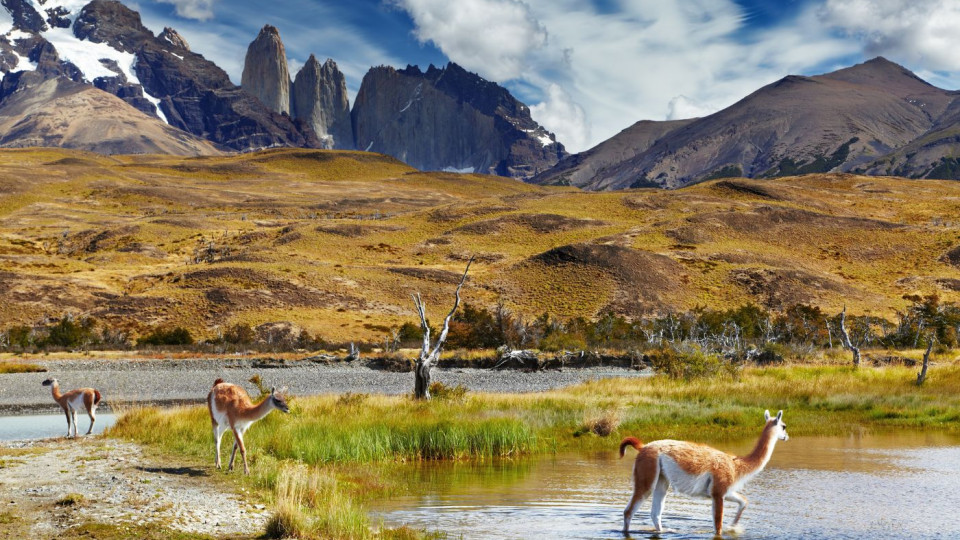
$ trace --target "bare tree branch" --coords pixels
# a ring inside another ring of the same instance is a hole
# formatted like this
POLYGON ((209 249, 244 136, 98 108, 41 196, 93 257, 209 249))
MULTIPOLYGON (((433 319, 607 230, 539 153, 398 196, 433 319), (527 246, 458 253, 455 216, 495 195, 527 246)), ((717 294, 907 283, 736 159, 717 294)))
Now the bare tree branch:
POLYGON ((840 315, 840 323, 841 337, 844 347, 851 351, 853 355, 853 363, 855 368, 859 368, 861 357, 859 347, 853 345, 850 339, 848 331, 845 324, 845 314, 846 308, 845 305, 840 315))
POLYGON ((455 302, 451 310, 445 318, 442 330, 431 356, 438 356, 447 337, 449 330, 449 325, 461 301, 460 292, 466 279, 469 268, 475 258, 471 256, 471 258, 469 259, 462 277, 455 291, 455 302))
POLYGON ((922 367, 920 371, 917 376, 917 385, 921 386, 924 384, 927 374, 929 364, 929 360, 933 345, 936 338, 931 335, 928 341, 928 346, 922 360, 922 367))

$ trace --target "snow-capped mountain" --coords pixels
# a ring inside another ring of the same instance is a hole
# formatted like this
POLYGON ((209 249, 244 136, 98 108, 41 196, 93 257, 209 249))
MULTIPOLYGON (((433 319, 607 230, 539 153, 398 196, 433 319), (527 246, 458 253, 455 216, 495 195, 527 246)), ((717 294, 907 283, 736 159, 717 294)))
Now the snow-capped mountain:
POLYGON ((143 26, 138 13, 119 2, 110 0, 0 0, 0 71, 4 75, 0 87, 0 115, 7 98, 17 92, 30 91, 49 79, 63 79, 109 92, 136 109, 181 130, 231 149, 243 151, 280 145, 316 147, 320 146, 313 132, 285 116, 274 113, 231 82, 225 72, 202 56, 190 51, 186 41, 172 29, 166 28, 158 37, 143 26))

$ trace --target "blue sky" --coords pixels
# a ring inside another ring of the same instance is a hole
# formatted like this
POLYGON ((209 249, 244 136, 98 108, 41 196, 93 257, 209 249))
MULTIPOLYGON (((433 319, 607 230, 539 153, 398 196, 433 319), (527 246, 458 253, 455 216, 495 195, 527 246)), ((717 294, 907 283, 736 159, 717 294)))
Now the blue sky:
POLYGON ((584 150, 641 119, 659 120, 704 115, 728 106, 756 89, 789 74, 814 75, 882 55, 904 65, 935 85, 952 89, 960 87, 960 2, 949 0, 267 0, 123 0, 142 14, 145 24, 157 33, 165 26, 172 26, 187 38, 193 50, 217 62, 238 84, 246 47, 265 23, 279 27, 293 74, 312 52, 321 60, 332 57, 346 75, 351 96, 355 94, 367 69, 372 65, 443 64, 451 60, 505 86, 530 106, 535 119, 552 131, 572 151, 584 150))

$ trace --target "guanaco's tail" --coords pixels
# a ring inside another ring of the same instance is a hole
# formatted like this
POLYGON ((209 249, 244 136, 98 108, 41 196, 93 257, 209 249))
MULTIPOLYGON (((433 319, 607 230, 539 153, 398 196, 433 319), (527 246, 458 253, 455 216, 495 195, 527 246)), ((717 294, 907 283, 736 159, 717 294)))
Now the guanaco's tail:
POLYGON ((102 396, 99 390, 94 389, 94 405, 95 405, 99 404, 102 398, 102 396))
POLYGON ((621 459, 624 455, 626 446, 632 446, 638 451, 643 447, 643 443, 638 439, 634 437, 626 437, 620 442, 619 452, 621 459))
POLYGON ((217 378, 214 382, 213 385, 214 387, 224 382, 225 381, 221 378, 217 378))

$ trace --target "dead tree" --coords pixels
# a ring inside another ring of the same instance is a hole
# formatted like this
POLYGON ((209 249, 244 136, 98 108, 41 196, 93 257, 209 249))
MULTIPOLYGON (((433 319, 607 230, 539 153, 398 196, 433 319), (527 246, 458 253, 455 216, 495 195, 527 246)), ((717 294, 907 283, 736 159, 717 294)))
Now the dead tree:
POLYGON ((424 304, 419 293, 414 293, 413 298, 421 323, 421 328, 423 332, 423 341, 421 351, 415 365, 414 373, 415 377, 415 388, 414 395, 415 399, 430 399, 429 389, 431 377, 430 371, 434 363, 438 360, 447 337, 450 323, 460 303, 460 291, 466 279, 469 268, 473 260, 472 256, 468 262, 463 275, 455 291, 455 303, 446 317, 439 337, 434 347, 431 350, 431 341, 430 330, 427 320, 424 304))
POLYGON ((845 324, 845 305, 840 315, 840 327, 843 346, 852 352, 853 356, 853 362, 854 368, 858 368, 860 365, 861 356, 859 347, 854 345, 851 341, 848 331, 845 324))
POLYGON ((928 345, 923 357, 921 371, 917 375, 917 385, 921 386, 924 384, 927 374, 929 364, 929 360, 932 349, 934 342, 933 336, 931 336, 928 341, 928 345))

